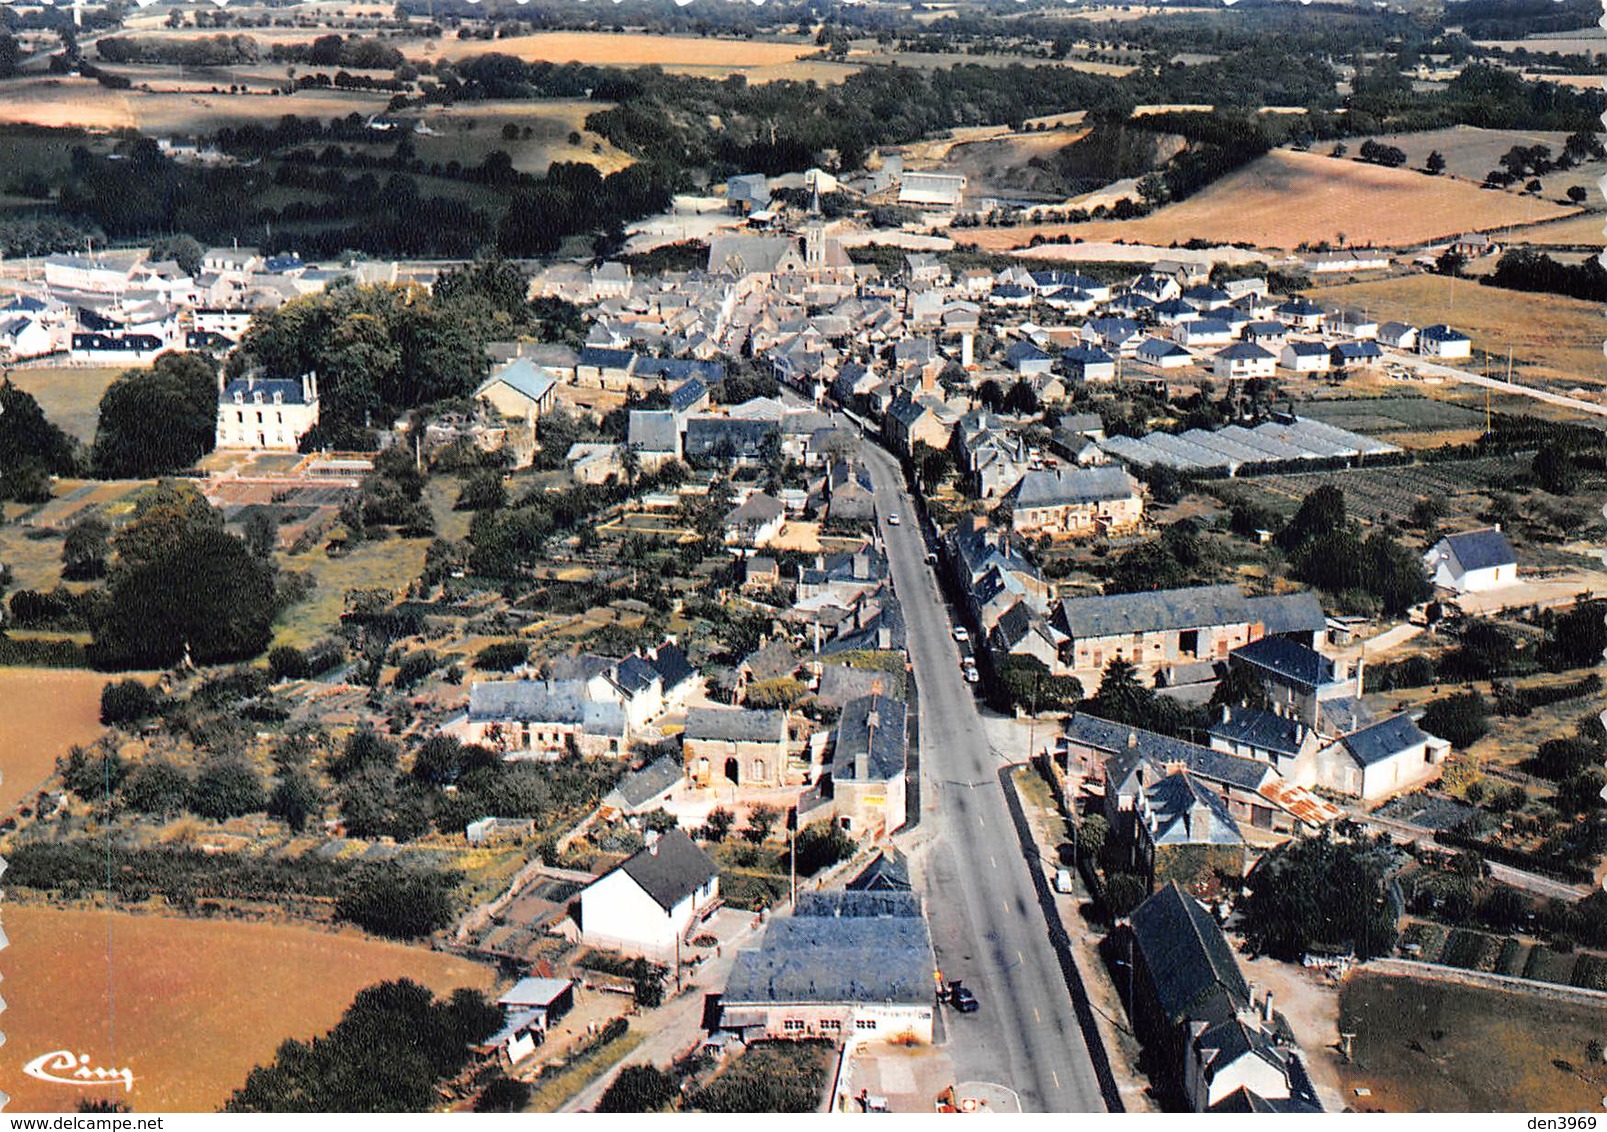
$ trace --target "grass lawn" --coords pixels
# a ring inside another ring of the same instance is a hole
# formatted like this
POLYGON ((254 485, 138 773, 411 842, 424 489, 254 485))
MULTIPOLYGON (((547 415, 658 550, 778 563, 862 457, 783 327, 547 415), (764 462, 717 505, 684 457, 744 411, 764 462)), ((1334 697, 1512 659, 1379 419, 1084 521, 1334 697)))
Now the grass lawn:
POLYGON ((351 589, 386 589, 400 595, 421 573, 429 540, 393 538, 362 543, 340 558, 331 558, 320 548, 281 560, 282 569, 310 572, 318 584, 308 598, 285 611, 276 623, 273 646, 305 647, 334 631, 345 608, 345 594, 351 589))
POLYGON ((113 367, 62 367, 58 368, 19 368, 12 371, 11 378, 14 384, 34 397, 49 420, 71 435, 87 444, 93 442, 98 421, 99 405, 103 392, 124 369, 113 367))
POLYGON ((1607 1031, 1601 1009, 1511 992, 1357 971, 1348 978, 1340 991, 1341 1029, 1356 1033, 1353 1064, 1340 1067, 1347 1099, 1363 1110, 1397 1112, 1596 1112, 1607 1089, 1607 1068, 1586 1066, 1586 1043, 1607 1031), (1352 1092, 1357 1086, 1371 1089, 1371 1096, 1356 1098, 1352 1092))

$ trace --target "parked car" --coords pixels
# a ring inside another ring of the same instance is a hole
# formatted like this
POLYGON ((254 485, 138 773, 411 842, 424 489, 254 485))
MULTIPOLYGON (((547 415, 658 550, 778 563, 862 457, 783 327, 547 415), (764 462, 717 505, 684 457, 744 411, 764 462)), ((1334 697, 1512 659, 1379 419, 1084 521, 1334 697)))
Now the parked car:
POLYGON ((979 1003, 973 992, 958 981, 950 983, 949 998, 950 1003, 959 1013, 973 1013, 979 1009, 979 1003))
POLYGON ((1065 868, 1059 868, 1055 874, 1054 887, 1057 893, 1068 894, 1074 892, 1074 886, 1071 871, 1065 868))
POLYGON ((897 513, 890 513, 887 517, 887 523, 891 526, 896 526, 900 525, 900 515, 897 513))
POLYGON ((967 642, 969 638, 968 630, 963 626, 955 626, 952 633, 954 641, 961 643, 967 642))

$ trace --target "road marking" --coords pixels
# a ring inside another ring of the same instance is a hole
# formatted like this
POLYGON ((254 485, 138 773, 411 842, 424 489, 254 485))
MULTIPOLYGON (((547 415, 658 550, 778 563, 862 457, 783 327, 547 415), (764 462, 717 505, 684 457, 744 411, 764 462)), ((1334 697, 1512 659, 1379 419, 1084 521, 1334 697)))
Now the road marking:
POLYGON ((1006 914, 1008 915, 1011 909, 1008 900, 1002 900, 1001 902, 1004 908, 1006 914))
POLYGON ((1033 1007, 1034 1011, 1035 1022, 1041 1023, 1041 1016, 1037 1007, 1033 1007))
POLYGON ((978 822, 980 827, 985 828, 985 822, 979 814, 978 822))
POLYGON ((990 860, 992 867, 996 869, 998 867, 997 864, 996 858, 990 855, 990 860))
MULTIPOLYGON (((1018 963, 1024 964, 1024 956, 1022 952, 1018 950, 1018 963)), ((1036 1014, 1036 1007, 1035 1012, 1036 1014)))
POLYGON ((1051 1074, 1055 1089, 1061 1088, 1058 1076, 1052 1069, 1051 1074))

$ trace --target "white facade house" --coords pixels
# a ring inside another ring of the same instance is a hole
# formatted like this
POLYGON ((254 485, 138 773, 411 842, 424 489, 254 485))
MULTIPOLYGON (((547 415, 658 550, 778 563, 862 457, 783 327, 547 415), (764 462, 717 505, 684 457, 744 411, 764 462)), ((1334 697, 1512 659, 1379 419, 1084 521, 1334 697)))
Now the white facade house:
POLYGON ((1422 329, 1418 334, 1417 345, 1419 353, 1425 356, 1446 359, 1467 359, 1471 357, 1471 341, 1468 336, 1444 324, 1436 324, 1422 329))
POLYGON ((0 316, 0 351, 9 352, 12 357, 19 359, 33 358, 53 352, 57 347, 56 335, 40 321, 26 316, 20 316, 10 319, 0 316))
POLYGON ((1320 341, 1292 341, 1286 343, 1282 348, 1279 361, 1284 368, 1297 373, 1323 373, 1329 370, 1331 363, 1331 354, 1329 348, 1320 341))
POLYGON ((1484 592, 1515 584, 1519 581, 1516 557, 1508 540, 1498 526, 1442 537, 1424 556, 1425 568, 1434 584, 1458 593, 1484 592))
POLYGON ((587 886, 580 894, 581 941, 586 944, 659 960, 675 958, 679 943, 718 899, 719 866, 684 832, 676 828, 650 841, 647 846, 587 886))
POLYGON ((1213 373, 1217 376, 1232 379, 1265 378, 1274 376, 1278 358, 1272 352, 1250 342, 1238 342, 1214 354, 1211 365, 1213 373))
POLYGON ((225 384, 220 373, 217 416, 216 447, 222 449, 296 451, 302 437, 317 424, 319 417, 319 399, 316 374, 308 373, 299 380, 241 378, 225 384))

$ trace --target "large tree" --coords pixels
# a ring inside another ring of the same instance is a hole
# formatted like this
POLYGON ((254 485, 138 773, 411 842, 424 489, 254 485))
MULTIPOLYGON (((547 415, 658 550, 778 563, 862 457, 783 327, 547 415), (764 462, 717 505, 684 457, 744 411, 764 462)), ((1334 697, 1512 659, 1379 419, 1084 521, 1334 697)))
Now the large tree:
POLYGON ((1300 839, 1271 851, 1257 866, 1248 880, 1250 895, 1239 904, 1245 933, 1252 949, 1288 961, 1298 960, 1310 946, 1317 943, 1352 947, 1359 959, 1387 953, 1395 937, 1395 917, 1385 886, 1394 861, 1386 840, 1342 840, 1325 831, 1320 837, 1300 839))
POLYGON ((136 519, 114 540, 118 558, 111 569, 107 602, 96 618, 90 656, 95 666, 107 669, 170 667, 188 655, 197 665, 251 659, 267 648, 275 606, 275 565, 252 554, 244 542, 223 529, 221 514, 211 509, 193 486, 164 484, 150 490, 136 507, 136 519))
POLYGON ((160 355, 149 370, 129 369, 119 376, 102 396, 94 450, 95 472, 106 478, 145 478, 187 469, 213 448, 216 433, 217 389, 215 364, 203 354, 171 352, 160 355))
POLYGON ((73 440, 48 420, 33 396, 7 380, 0 382, 0 498, 29 502, 40 502, 49 498, 48 475, 69 475, 76 468, 73 440))

